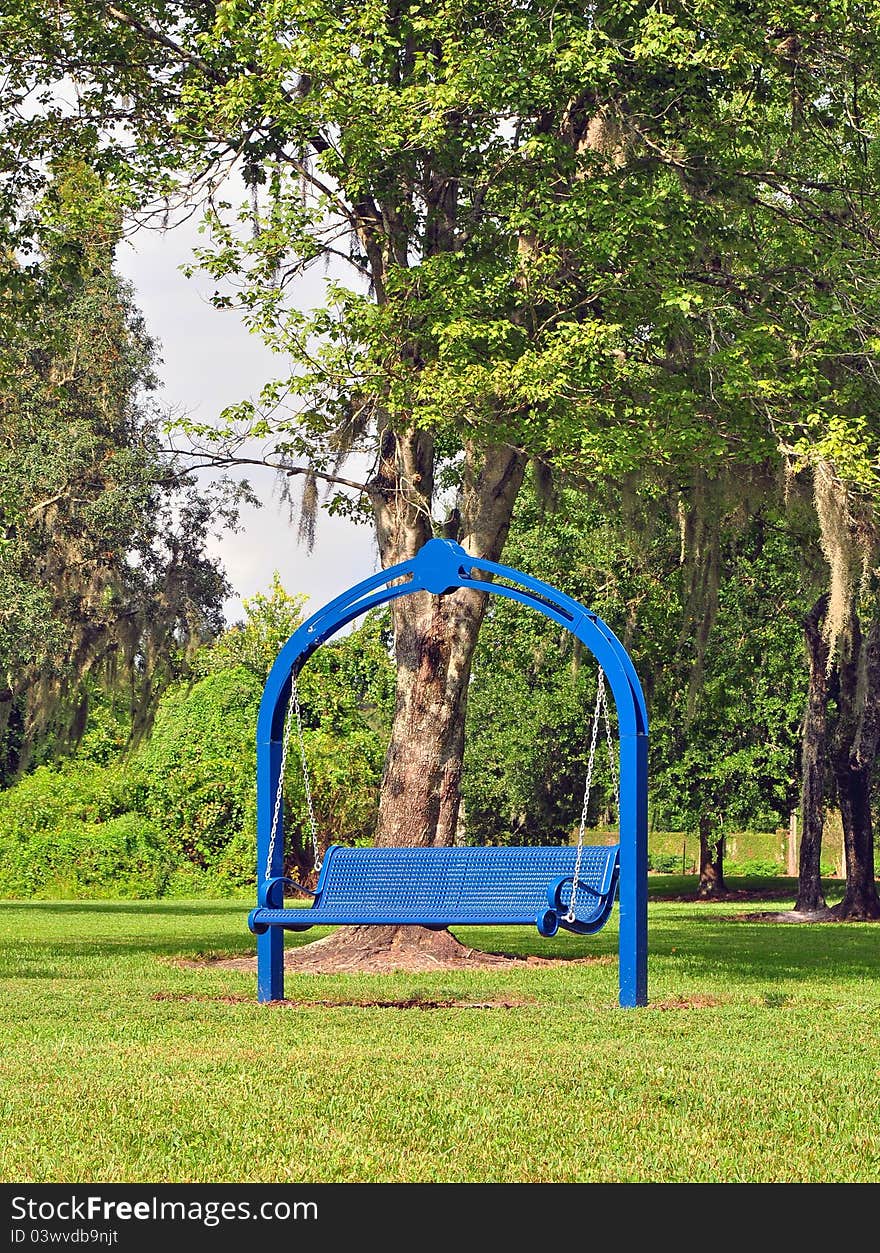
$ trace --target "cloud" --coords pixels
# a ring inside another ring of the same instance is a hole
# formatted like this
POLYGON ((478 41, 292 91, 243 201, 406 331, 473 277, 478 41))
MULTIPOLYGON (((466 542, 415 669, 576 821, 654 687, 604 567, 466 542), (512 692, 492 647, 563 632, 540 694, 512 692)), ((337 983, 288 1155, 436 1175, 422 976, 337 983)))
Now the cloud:
MULTIPOLYGON (((186 278, 180 270, 200 238, 192 221, 164 232, 142 230, 118 247, 117 270, 134 285, 136 303, 145 317, 149 331, 158 342, 162 361, 160 402, 173 412, 188 414, 209 422, 228 404, 256 395, 263 382, 277 374, 278 360, 247 330, 235 310, 216 310, 208 301, 213 284, 205 277, 186 278)), ((319 518, 315 548, 310 555, 297 541, 296 527, 289 522, 287 507, 278 501, 273 472, 254 468, 246 474, 263 506, 258 509, 247 507, 242 512, 243 529, 237 534, 226 534, 213 548, 223 563, 236 594, 225 605, 228 622, 241 618, 241 598, 268 589, 276 569, 287 591, 307 594, 312 611, 379 568, 372 528, 325 515, 319 518)), ((317 274, 304 280, 298 294, 304 305, 318 302, 324 278, 317 274)))

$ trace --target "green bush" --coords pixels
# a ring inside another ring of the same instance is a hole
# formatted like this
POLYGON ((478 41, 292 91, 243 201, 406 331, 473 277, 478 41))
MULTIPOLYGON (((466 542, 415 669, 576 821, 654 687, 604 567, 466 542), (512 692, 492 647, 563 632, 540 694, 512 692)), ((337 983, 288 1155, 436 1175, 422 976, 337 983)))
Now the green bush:
POLYGON ((254 732, 261 685, 256 677, 238 668, 212 674, 190 687, 182 685, 163 697, 151 740, 138 753, 107 766, 74 757, 55 767, 42 766, 0 795, 0 894, 7 896, 134 896, 222 894, 254 878, 254 732), (220 861, 220 883, 213 882, 215 861, 220 861))
MULTIPOLYGON (((150 739, 131 755, 118 754, 108 765, 91 754, 40 767, 0 794, 0 896, 222 896, 252 889, 256 871, 256 724, 263 680, 243 665, 211 671, 195 682, 178 684, 162 697, 150 739)), ((323 665, 311 668, 302 684, 304 732, 321 843, 371 840, 385 744, 384 729, 370 723, 387 693, 368 690, 348 673, 361 659, 360 639, 347 638, 344 647, 327 649, 323 665)), ((285 824, 289 852, 304 856, 310 838, 299 756, 292 744, 285 785, 285 824)), ((375 629, 368 642, 375 652, 380 641, 375 629)))
MULTIPOLYGON (((57 876, 70 883, 83 881, 83 875, 95 879, 88 869, 87 840, 95 838, 95 862, 107 867, 116 864, 112 858, 130 846, 135 834, 133 827, 112 825, 136 807, 137 789, 125 768, 121 764, 107 769, 90 762, 71 761, 58 768, 43 766, 21 779, 14 787, 0 793, 0 894, 20 896, 43 894, 47 878, 57 876), (98 834, 107 828, 107 841, 98 834)), ((138 883, 144 863, 139 851, 132 883, 138 883)), ((149 864, 153 853, 143 852, 149 864)), ((152 847, 150 835, 144 848, 152 847)))
POLYGON ((680 855, 668 853, 648 853, 648 869, 659 873, 668 874, 681 873, 682 859, 680 855))
MULTIPOLYGON (((164 894, 170 871, 169 849, 160 832, 141 814, 125 813, 103 822, 90 822, 69 814, 55 824, 22 821, 22 817, 4 832, 5 837, 0 843, 0 894, 9 897, 39 897, 44 898, 97 897, 149 898, 164 894)), ((62 787, 54 789, 55 796, 64 791, 62 787)))
POLYGON ((163 895, 170 869, 168 846, 155 826, 141 814, 127 813, 102 823, 82 823, 64 832, 55 857, 55 883, 48 882, 39 895, 104 896, 135 898, 150 898, 163 895), (62 851, 68 853, 63 862, 59 855, 62 851))
MULTIPOLYGON (((131 763, 135 789, 141 794, 144 812, 164 834, 176 866, 206 871, 227 854, 231 839, 244 833, 253 849, 255 837, 255 726, 262 685, 255 675, 242 667, 211 673, 190 687, 181 686, 162 698, 150 739, 131 763)), ((239 871, 253 879, 253 853, 239 871)))
POLYGON ((771 860, 756 858, 747 858, 739 861, 726 862, 724 869, 727 876, 767 878, 772 878, 786 875, 786 868, 781 864, 771 860))
MULTIPOLYGON (((75 755, 37 768, 0 794, 0 896, 220 896, 252 891, 256 870, 256 724, 266 671, 282 643, 301 620, 304 598, 287 596, 276 577, 270 595, 246 602, 247 620, 201 651, 190 679, 169 687, 160 700, 148 741, 129 751, 130 712, 118 696, 94 691, 89 727, 75 755)), ((361 627, 319 651, 303 670, 299 684, 305 744, 320 842, 371 842, 375 826, 377 793, 394 704, 394 674, 389 657, 389 620, 386 612, 367 614, 361 627)), ((286 850, 293 865, 311 866, 310 827, 296 742, 290 748, 284 795, 286 850)))

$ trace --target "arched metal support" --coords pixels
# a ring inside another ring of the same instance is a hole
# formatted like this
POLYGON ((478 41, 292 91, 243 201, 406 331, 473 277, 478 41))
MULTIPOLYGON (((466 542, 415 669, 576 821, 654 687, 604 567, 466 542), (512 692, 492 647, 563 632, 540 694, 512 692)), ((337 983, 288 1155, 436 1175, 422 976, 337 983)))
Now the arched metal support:
MULTIPOLYGON (((647 794, 648 718, 643 692, 630 657, 609 627, 595 614, 554 587, 504 565, 470 557, 460 545, 448 540, 432 539, 412 559, 378 573, 335 598, 307 620, 284 645, 268 675, 258 715, 257 738, 257 878, 280 878, 283 873, 283 831, 279 828, 269 864, 272 816, 279 779, 283 725, 293 675, 299 672, 311 654, 341 628, 370 609, 419 590, 440 596, 459 587, 470 587, 523 603, 566 628, 590 650, 604 671, 615 702, 618 720, 620 764, 619 1004, 626 1008, 647 1004, 647 794)), ((273 926, 258 938, 258 996, 261 1001, 283 999, 283 931, 273 926)))

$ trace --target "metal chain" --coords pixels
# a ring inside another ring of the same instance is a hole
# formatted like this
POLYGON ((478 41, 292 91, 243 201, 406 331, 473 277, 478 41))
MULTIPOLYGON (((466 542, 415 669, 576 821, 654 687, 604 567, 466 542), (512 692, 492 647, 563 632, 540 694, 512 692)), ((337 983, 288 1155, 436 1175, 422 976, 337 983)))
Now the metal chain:
POLYGON ((285 773, 291 732, 293 721, 291 714, 295 717, 306 801, 309 817, 315 871, 320 871, 317 826, 312 797, 310 780, 304 740, 301 709, 299 700, 297 680, 295 674, 291 679, 291 696, 286 713, 282 741, 282 752, 271 829, 265 876, 267 880, 272 877, 271 871, 280 818, 285 773))
POLYGON ((292 721, 291 720, 291 705, 289 704, 286 712, 282 740, 282 750, 279 773, 274 805, 265 875, 266 881, 272 877, 272 866, 280 816, 285 772, 292 721))
POLYGON ((300 706, 296 676, 294 674, 291 685, 291 695, 295 713, 305 798, 308 810, 313 856, 313 865, 315 872, 319 872, 321 868, 321 863, 319 859, 319 850, 316 820, 313 803, 309 771, 304 739, 301 710, 300 706))
POLYGON ((572 881, 572 886, 568 912, 564 920, 570 923, 575 921, 576 894, 579 883, 584 844, 584 837, 594 769, 599 722, 605 699, 605 679, 604 672, 600 667, 598 673, 596 704, 594 710, 583 803, 579 829, 576 861, 572 881))

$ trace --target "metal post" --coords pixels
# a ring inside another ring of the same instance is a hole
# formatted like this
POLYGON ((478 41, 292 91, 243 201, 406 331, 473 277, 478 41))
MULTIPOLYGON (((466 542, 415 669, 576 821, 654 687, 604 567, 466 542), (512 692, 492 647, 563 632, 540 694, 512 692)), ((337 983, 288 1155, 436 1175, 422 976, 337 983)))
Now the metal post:
MULTIPOLYGON (((280 738, 273 738, 258 746, 257 761, 257 878, 260 883, 265 877, 270 844, 273 808, 279 780, 282 747, 280 738)), ((258 1001, 263 1002, 284 999, 284 934, 282 928, 270 927, 265 934, 257 935, 258 1001)), ((271 878, 283 874, 283 814, 280 814, 270 873, 271 878)))
POLYGON ((791 877, 797 877, 798 869, 798 843, 797 839, 798 811, 794 808, 790 813, 786 864, 787 874, 791 877))
POLYGON ((619 957, 619 1003, 624 1009, 647 1005, 647 824, 648 820, 647 789, 648 736, 642 733, 621 736, 620 749, 621 776, 620 797, 619 957))

